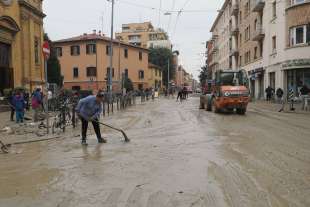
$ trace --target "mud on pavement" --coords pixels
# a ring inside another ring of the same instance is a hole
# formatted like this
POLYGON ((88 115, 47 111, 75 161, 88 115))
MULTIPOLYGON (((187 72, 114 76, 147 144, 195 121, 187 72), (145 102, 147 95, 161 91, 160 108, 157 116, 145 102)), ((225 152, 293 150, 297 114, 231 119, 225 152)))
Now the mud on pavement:
POLYGON ((94 136, 89 138, 89 147, 85 148, 81 147, 79 138, 65 139, 17 146, 12 154, 0 154, 0 206, 7 207, 31 206, 50 207, 91 207, 95 206, 120 207, 220 207, 306 207, 310 206, 310 141, 309 116, 301 114, 296 115, 262 111, 253 105, 245 117, 232 114, 213 114, 198 109, 199 99, 192 98, 182 103, 178 103, 173 100, 163 99, 140 106, 131 108, 126 112, 105 118, 105 122, 123 128, 131 139, 130 143, 120 142, 122 135, 104 128, 104 136, 109 140, 108 144, 98 145, 94 136))

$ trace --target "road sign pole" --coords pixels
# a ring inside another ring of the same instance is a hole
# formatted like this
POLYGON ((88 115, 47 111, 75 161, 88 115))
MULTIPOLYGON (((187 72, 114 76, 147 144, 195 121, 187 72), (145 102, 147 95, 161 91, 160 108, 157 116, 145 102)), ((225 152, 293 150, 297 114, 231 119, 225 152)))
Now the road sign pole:
POLYGON ((45 77, 45 81, 46 85, 45 83, 46 93, 45 103, 46 117, 46 122, 47 130, 47 134, 49 134, 49 116, 48 112, 49 108, 48 99, 48 81, 47 66, 47 58, 44 58, 45 77))
POLYGON ((47 65, 47 61, 50 55, 50 49, 48 41, 44 42, 42 50, 44 58, 44 62, 45 84, 45 102, 44 106, 45 108, 46 120, 47 134, 49 134, 49 117, 48 110, 49 112, 48 95, 48 80, 47 65))

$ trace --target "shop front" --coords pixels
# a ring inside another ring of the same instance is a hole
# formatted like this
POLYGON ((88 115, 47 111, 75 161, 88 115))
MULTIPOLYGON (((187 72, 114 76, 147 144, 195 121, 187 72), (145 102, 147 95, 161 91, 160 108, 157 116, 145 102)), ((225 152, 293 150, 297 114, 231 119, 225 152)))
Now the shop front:
POLYGON ((285 70, 286 78, 286 90, 293 89, 295 93, 296 96, 298 96, 301 89, 303 85, 306 85, 309 89, 310 87, 310 59, 300 59, 302 60, 298 60, 288 61, 282 65, 283 69, 285 70))
POLYGON ((248 72, 249 76, 250 82, 251 98, 254 99, 260 99, 264 98, 264 77, 265 71, 263 67, 252 70, 248 72))

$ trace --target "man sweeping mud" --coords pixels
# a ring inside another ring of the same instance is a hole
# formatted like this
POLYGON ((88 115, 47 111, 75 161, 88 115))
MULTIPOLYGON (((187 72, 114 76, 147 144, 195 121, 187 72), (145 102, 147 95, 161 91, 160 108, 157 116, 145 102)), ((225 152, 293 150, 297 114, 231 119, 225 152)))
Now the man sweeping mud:
POLYGON ((89 96, 85 98, 80 100, 76 108, 76 111, 81 120, 82 124, 82 145, 86 146, 88 145, 86 141, 87 135, 87 131, 89 122, 92 122, 98 141, 98 143, 104 143, 108 142, 106 140, 102 138, 99 125, 100 115, 102 112, 102 104, 104 100, 104 94, 103 92, 99 92, 96 96, 89 96))

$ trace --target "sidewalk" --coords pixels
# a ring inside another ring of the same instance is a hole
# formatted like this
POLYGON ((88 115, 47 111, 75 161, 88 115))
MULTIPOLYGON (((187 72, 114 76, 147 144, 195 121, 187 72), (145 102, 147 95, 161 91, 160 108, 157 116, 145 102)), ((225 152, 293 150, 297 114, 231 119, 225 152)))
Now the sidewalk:
MULTIPOLYGON (((266 101, 262 100, 260 101, 258 101, 250 102, 249 107, 249 109, 254 109, 252 108, 259 109, 266 111, 277 112, 281 109, 282 105, 277 103, 271 102, 270 103, 266 101)), ((281 113, 288 113, 305 114, 310 114, 310 110, 307 111, 303 110, 302 109, 302 104, 300 103, 295 103, 294 105, 295 111, 292 111, 291 112, 289 103, 286 103, 285 108, 284 106, 284 111, 281 113)))

